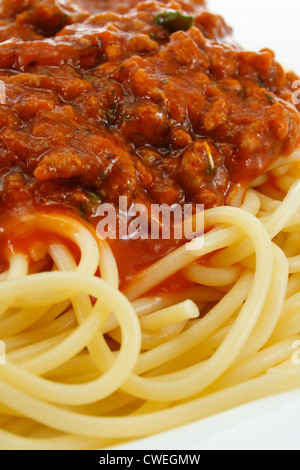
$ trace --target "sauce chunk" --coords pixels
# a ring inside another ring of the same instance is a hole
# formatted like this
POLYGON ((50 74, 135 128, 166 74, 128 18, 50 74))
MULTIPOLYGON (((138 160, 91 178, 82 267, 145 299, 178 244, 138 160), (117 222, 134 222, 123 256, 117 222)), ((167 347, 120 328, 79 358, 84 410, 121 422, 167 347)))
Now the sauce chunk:
POLYGON ((265 49, 258 53, 242 51, 232 39, 231 30, 220 16, 209 14, 203 1, 102 1, 78 0, 59 2, 52 0, 3 0, 0 15, 0 79, 5 89, 5 99, 0 106, 0 196, 7 206, 14 206, 18 201, 30 200, 42 205, 52 203, 77 208, 90 194, 97 195, 99 201, 117 202, 118 196, 125 195, 132 201, 144 201, 169 204, 186 202, 201 203, 208 207, 225 204, 229 193, 236 184, 247 185, 265 171, 275 159, 293 151, 299 139, 299 111, 292 103, 292 90, 290 77, 275 60, 273 51, 265 49), (19 190, 11 191, 12 182, 19 190))

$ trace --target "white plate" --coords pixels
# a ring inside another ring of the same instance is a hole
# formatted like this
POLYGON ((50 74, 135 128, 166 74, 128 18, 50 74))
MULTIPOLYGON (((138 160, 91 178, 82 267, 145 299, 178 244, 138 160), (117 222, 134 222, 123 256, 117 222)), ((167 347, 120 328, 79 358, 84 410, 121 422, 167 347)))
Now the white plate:
POLYGON ((182 427, 123 445, 113 448, 120 450, 222 450, 300 450, 300 390, 297 390, 259 400, 182 427))
MULTIPOLYGON (((135 449, 150 450, 176 449, 191 450, 228 449, 232 450, 255 449, 300 449, 300 390, 270 397, 247 404, 195 423, 167 432, 117 447, 117 449, 131 450, 135 449)), ((279 62, 284 66, 300 73, 300 49, 298 36, 300 17, 300 0, 289 0, 285 2, 281 0, 208 0, 210 11, 222 14, 230 25, 234 27, 234 35, 237 41, 247 49, 258 50, 267 47, 273 49, 279 62)))

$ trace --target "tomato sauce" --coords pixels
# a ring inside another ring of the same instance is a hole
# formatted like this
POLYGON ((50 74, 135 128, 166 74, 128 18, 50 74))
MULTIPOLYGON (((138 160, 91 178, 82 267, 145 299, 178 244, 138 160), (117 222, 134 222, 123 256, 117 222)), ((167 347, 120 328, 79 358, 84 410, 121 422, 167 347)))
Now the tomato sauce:
MULTIPOLYGON (((0 9, 0 82, 6 88, 0 99, 0 197, 2 214, 21 207, 40 208, 53 207, 62 208, 91 221, 100 203, 107 202, 117 204, 119 196, 127 196, 129 203, 203 204, 206 208, 226 204, 236 184, 246 186, 264 172, 277 157, 291 154, 299 140, 300 123, 299 110, 292 102, 294 74, 285 72, 268 48, 257 53, 244 51, 234 42, 231 29, 220 16, 211 14, 203 1, 76 0, 3 0, 0 9)), ((123 242, 112 244, 120 262, 123 279, 129 264, 133 273, 175 247, 177 243, 161 244, 154 240, 132 244, 123 242), (144 261, 139 261, 142 252, 144 261)))

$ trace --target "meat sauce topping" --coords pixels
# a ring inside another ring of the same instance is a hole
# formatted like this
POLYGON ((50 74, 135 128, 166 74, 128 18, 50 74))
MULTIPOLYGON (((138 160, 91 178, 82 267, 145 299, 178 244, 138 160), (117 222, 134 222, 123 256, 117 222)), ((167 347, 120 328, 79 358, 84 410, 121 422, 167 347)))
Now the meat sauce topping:
POLYGON ((292 83, 296 76, 285 72, 275 59, 272 50, 264 49, 258 53, 242 51, 232 38, 231 30, 221 17, 208 12, 204 1, 73 0, 3 0, 0 15, 0 92, 0 190, 1 206, 7 208, 33 202, 42 206, 55 204, 79 210, 89 217, 101 201, 116 202, 121 194, 135 202, 176 203, 189 202, 203 204, 207 207, 225 204, 235 184, 246 185, 260 176, 277 157, 290 154, 298 143, 300 126, 299 111, 292 103, 292 83))

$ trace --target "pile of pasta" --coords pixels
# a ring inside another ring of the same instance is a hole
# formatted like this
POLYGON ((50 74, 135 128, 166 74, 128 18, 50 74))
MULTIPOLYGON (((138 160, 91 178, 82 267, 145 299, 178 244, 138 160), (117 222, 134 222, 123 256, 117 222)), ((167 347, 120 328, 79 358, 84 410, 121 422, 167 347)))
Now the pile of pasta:
POLYGON ((117 265, 108 243, 98 239, 92 231, 75 219, 57 214, 41 214, 34 223, 48 229, 50 233, 62 235, 77 245, 81 253, 78 263, 66 245, 54 242, 47 248, 53 264, 49 271, 41 268, 32 273, 26 256, 16 255, 11 258, 8 271, 1 274, 0 291, 0 338, 6 349, 6 363, 0 366, 0 449, 95 449, 108 448, 122 442, 159 433, 263 397, 300 387, 300 366, 293 360, 294 346, 300 338, 300 150, 296 150, 291 156, 279 160, 247 190, 239 207, 228 206, 209 209, 204 214, 205 234, 173 251, 138 275, 125 293, 120 292, 117 265), (190 291, 173 295, 149 296, 150 290, 180 270, 192 282, 190 291), (269 185, 270 175, 277 185, 269 185), (208 263, 198 262, 207 255, 208 263))

